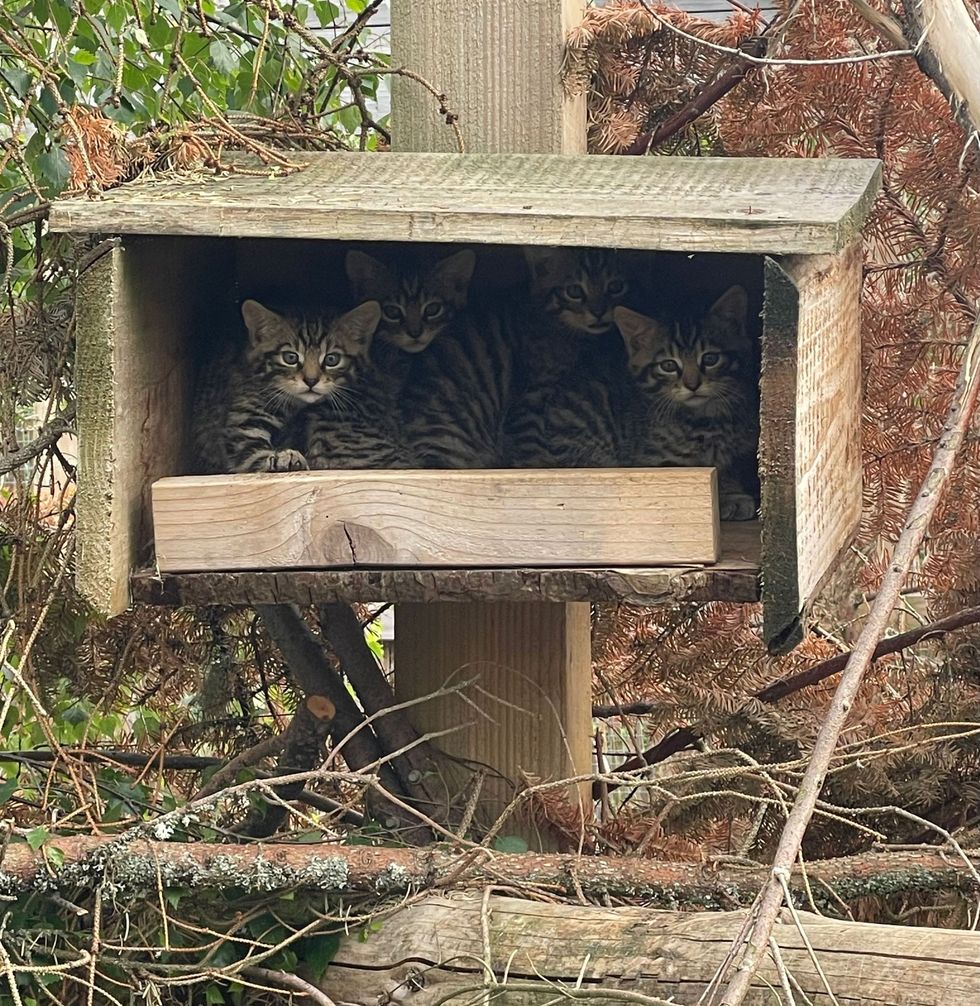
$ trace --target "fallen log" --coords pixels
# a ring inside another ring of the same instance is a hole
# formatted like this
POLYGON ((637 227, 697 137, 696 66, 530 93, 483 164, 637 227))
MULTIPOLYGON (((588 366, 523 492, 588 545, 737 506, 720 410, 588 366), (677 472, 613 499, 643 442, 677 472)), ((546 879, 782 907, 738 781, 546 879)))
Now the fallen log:
MULTIPOLYGON (((334 1001, 369 1006, 436 1006, 448 1000, 461 1006, 484 1000, 485 964, 493 971, 486 1002, 503 994, 506 1006, 535 1006, 575 998, 629 1001, 650 1006, 649 996, 693 1006, 704 992, 746 920, 747 911, 689 914, 638 908, 607 908, 532 902, 513 898, 472 897, 461 899, 432 898, 389 915, 375 936, 345 938, 322 981, 322 988, 334 1001)), ((812 958, 796 924, 784 915, 774 930, 776 946, 798 1003, 831 1002, 815 960, 841 1006, 973 1006, 980 1001, 980 933, 835 921, 801 912, 800 919, 813 952, 812 958)), ((766 1006, 792 1001, 780 995, 780 978, 771 953, 752 982, 745 1003, 766 1006)))
MULTIPOLYGON (((309 889, 338 892, 401 893, 443 889, 480 889, 494 885, 538 889, 562 894, 622 897, 670 908, 733 909, 750 903, 770 875, 768 868, 725 864, 669 863, 637 857, 594 857, 565 854, 502 854, 483 849, 421 848, 392 848, 322 844, 247 845, 167 842, 105 836, 54 838, 35 851, 25 844, 9 845, 0 866, 0 893, 69 887, 91 889, 105 876, 133 891, 156 892, 157 886, 202 888, 233 887, 258 891, 309 889)), ((938 849, 922 848, 810 862, 806 867, 811 890, 819 910, 838 914, 841 901, 925 891, 977 893, 976 860, 971 865, 938 849)), ((802 874, 797 870, 789 881, 801 905, 807 905, 802 874)))

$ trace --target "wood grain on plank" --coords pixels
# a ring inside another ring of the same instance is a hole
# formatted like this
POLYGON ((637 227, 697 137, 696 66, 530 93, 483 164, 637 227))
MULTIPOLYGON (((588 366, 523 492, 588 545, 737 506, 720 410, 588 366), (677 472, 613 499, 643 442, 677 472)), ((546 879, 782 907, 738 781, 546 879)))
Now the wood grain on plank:
POLYGON ((152 488, 157 564, 162 571, 309 569, 338 566, 463 566, 650 565, 715 562, 718 557, 717 479, 713 469, 605 469, 532 471, 325 471, 268 475, 233 475, 160 479, 152 488))
POLYGON ((856 238, 880 184, 880 162, 854 159, 636 158, 534 154, 350 153, 302 154, 309 166, 289 176, 261 177, 241 175, 144 181, 123 186, 94 201, 85 197, 55 201, 48 222, 53 231, 327 239, 593 246, 669 250, 798 254, 835 253, 856 238))
MULTIPOLYGON (((551 904, 508 898, 477 896, 453 899, 434 897, 386 917, 383 936, 361 940, 345 938, 323 979, 322 989, 336 999, 369 1006, 395 995, 414 1006, 432 1006, 482 987, 485 966, 496 975, 507 1003, 528 1006, 554 1001, 556 986, 580 989, 586 999, 602 1002, 604 990, 624 990, 692 1006, 700 1000, 745 923, 748 910, 689 913, 634 907, 603 908, 587 905, 551 904), (525 984, 537 980, 537 991, 525 984)), ((777 925, 773 935, 802 1002, 824 1002, 828 986, 842 1006, 968 1006, 980 996, 980 935, 970 932, 837 921, 806 912, 800 914, 805 937, 788 917, 777 925)), ((779 975, 768 955, 744 1002, 752 1006, 778 1002, 779 975)))

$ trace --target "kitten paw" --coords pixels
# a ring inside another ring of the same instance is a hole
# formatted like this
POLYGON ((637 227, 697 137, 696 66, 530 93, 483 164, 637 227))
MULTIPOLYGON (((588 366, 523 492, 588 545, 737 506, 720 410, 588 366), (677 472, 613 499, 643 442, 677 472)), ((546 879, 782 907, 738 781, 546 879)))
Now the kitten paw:
POLYGON ((292 449, 285 449, 269 454, 268 468, 269 472, 283 472, 310 469, 304 454, 292 449))
POLYGON ((726 521, 739 521, 755 519, 757 509, 754 499, 745 493, 739 491, 720 495, 719 501, 720 519, 726 521))

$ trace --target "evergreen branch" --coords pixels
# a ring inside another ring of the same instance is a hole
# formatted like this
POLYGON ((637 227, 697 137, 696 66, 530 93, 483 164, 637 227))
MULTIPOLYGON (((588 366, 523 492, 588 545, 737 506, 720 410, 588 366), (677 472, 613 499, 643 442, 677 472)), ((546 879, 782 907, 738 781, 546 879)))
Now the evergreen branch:
POLYGON ((17 450, 0 458, 0 475, 4 475, 25 465, 53 447, 62 436, 72 431, 75 419, 76 409, 75 402, 70 402, 62 412, 53 418, 32 441, 17 450))
MULTIPOLYGON (((731 958, 726 972, 735 971, 721 999, 721 1006, 741 1006, 765 955, 784 899, 783 885, 797 859, 836 748, 864 676, 874 658, 874 652, 899 599, 905 581, 924 540, 932 518, 952 476, 957 453, 965 437, 980 391, 980 320, 978 316, 965 353, 949 415, 931 465, 907 517, 877 595, 847 663, 819 733, 777 847, 770 876, 756 900, 753 920, 736 950, 745 947, 737 966, 731 958)), ((719 984, 727 976, 719 974, 719 984)))

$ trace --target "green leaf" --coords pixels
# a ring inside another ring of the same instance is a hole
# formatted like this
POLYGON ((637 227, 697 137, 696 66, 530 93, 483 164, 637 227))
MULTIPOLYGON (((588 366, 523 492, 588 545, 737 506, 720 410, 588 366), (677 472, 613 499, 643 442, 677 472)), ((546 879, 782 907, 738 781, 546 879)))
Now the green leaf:
POLYGON ((497 851, 507 853, 524 853, 528 851, 528 845, 526 841, 518 836, 509 835, 498 837, 493 844, 493 848, 497 851))
POLYGON ((12 797, 19 787, 19 778, 15 775, 0 785, 0 805, 4 804, 12 797))
POLYGON ((0 76, 8 82, 14 92, 18 97, 23 98, 28 94, 33 82, 33 78, 31 74, 21 68, 12 66, 4 68, 0 76))
POLYGON ((341 937, 337 934, 329 934, 299 941, 297 945, 297 955, 311 971, 314 981, 319 982, 327 968, 339 949, 341 937))
POLYGON ((312 6, 321 27, 325 27, 335 22, 339 16, 339 8, 329 0, 312 0, 312 6))
POLYGON ((238 54, 228 45, 215 38, 209 46, 209 53, 214 66, 220 73, 232 73, 237 69, 239 62, 238 54))
POLYGON ((51 6, 51 14, 59 32, 65 37, 72 27, 74 17, 71 9, 71 5, 63 0, 56 0, 51 6))
POLYGON ((46 856, 51 865, 56 869, 60 869, 64 865, 65 857, 65 853, 58 847, 52 846, 46 850, 46 856))
POLYGON ((50 837, 50 833, 44 827, 37 827, 27 833, 26 840, 32 850, 37 851, 50 837))
POLYGON ((223 1004, 225 1000, 224 994, 221 988, 216 984, 210 984, 206 987, 205 998, 206 1004, 223 1004))
POLYGON ((357 14, 363 13, 367 5, 367 0, 346 0, 346 5, 348 9, 357 14))

